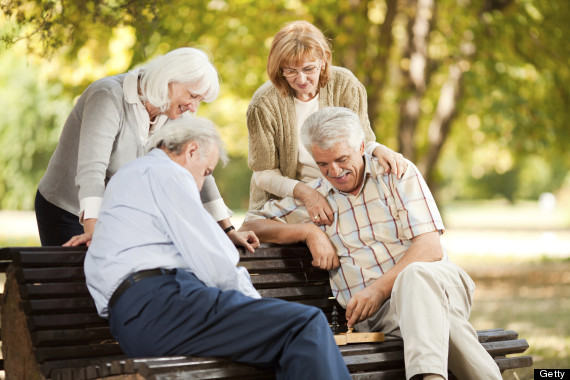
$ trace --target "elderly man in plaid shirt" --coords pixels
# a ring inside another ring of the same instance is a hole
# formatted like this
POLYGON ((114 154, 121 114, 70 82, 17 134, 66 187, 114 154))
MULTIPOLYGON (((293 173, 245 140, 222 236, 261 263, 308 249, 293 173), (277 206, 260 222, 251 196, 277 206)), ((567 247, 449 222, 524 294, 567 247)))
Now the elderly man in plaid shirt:
POLYGON ((243 228, 255 231, 261 241, 283 244, 305 241, 312 253, 314 266, 329 270, 333 294, 346 311, 348 326, 360 331, 380 331, 401 336, 404 340, 406 378, 447 379, 449 369, 458 379, 502 379, 500 372, 492 358, 478 342, 476 331, 468 322, 475 285, 466 272, 448 260, 440 241, 444 226, 433 197, 417 168, 410 162, 401 178, 386 173, 377 160, 364 152, 365 138, 357 116, 346 108, 323 108, 306 120, 301 130, 302 143, 312 155, 324 176, 309 183, 331 206, 334 215, 309 215, 308 207, 291 197, 267 202, 262 209, 248 212, 243 228))

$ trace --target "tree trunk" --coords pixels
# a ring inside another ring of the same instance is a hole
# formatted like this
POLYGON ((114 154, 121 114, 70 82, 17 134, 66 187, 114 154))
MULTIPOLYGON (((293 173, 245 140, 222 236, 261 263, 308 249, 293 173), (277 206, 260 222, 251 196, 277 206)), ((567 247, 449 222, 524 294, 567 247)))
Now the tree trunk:
POLYGON ((428 60, 427 49, 433 14, 435 5, 433 0, 418 0, 415 17, 410 19, 408 26, 408 42, 404 57, 408 58, 409 66, 403 68, 403 76, 407 79, 407 83, 403 88, 409 95, 400 102, 400 107, 399 140, 400 151, 404 156, 412 161, 416 160, 416 148, 414 142, 414 136, 421 112, 420 103, 425 91, 427 84, 426 76, 428 60))
POLYGON ((451 123, 456 114, 458 100, 461 94, 461 88, 463 73, 458 64, 450 66, 448 79, 441 89, 437 107, 428 129, 428 149, 427 153, 417 164, 418 168, 425 178, 430 188, 435 192, 435 183, 433 183, 433 178, 434 170, 442 149, 451 129, 451 123))

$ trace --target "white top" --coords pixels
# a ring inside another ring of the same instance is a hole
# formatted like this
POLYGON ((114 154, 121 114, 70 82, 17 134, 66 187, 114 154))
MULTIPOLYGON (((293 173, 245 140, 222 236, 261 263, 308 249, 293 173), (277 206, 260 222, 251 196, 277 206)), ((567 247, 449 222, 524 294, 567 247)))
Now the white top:
POLYGON ((236 266, 239 260, 239 253, 234 245, 212 217, 203 207, 197 185, 190 173, 172 160, 161 149, 153 149, 150 153, 123 166, 108 183, 92 242, 88 250, 84 265, 87 284, 100 316, 108 317, 108 302, 114 291, 127 276, 138 271, 157 268, 187 270, 193 273, 208 286, 216 287, 222 290, 238 290, 250 297, 261 298, 252 284, 247 269, 236 266))
MULTIPOLYGON (((256 171, 253 174, 253 178, 257 185, 259 187, 270 193, 277 195, 282 198, 287 197, 292 197, 295 186, 300 182, 307 183, 317 178, 321 178, 321 172, 311 154, 302 143, 300 137, 301 129, 305 121, 309 116, 318 111, 319 107, 319 95, 317 94, 314 98, 306 102, 302 101, 298 99, 294 98, 295 111, 297 119, 298 153, 297 177, 301 180, 292 179, 284 176, 278 168, 270 170, 256 171)), ((382 145, 376 142, 370 142, 366 144, 366 152, 372 154, 375 148, 382 145)))

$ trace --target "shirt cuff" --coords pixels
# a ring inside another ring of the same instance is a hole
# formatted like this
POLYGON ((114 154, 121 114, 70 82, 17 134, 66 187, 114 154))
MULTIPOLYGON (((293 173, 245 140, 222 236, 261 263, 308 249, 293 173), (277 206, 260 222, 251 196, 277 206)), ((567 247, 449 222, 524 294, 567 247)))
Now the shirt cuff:
POLYGON ((224 203, 223 199, 219 199, 212 201, 202 204, 206 210, 216 221, 220 221, 232 217, 233 213, 224 203))
POLYGON ((98 218, 103 198, 99 197, 88 197, 80 200, 80 209, 79 216, 81 225, 85 219, 98 218))

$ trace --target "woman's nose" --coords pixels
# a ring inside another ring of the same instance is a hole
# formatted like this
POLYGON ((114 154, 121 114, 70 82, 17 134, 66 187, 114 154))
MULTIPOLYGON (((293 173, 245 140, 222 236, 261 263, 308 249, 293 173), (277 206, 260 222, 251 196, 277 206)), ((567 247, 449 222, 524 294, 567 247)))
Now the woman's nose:
POLYGON ((197 111, 200 101, 201 100, 194 99, 190 101, 191 102, 187 104, 188 109, 193 113, 197 111))

